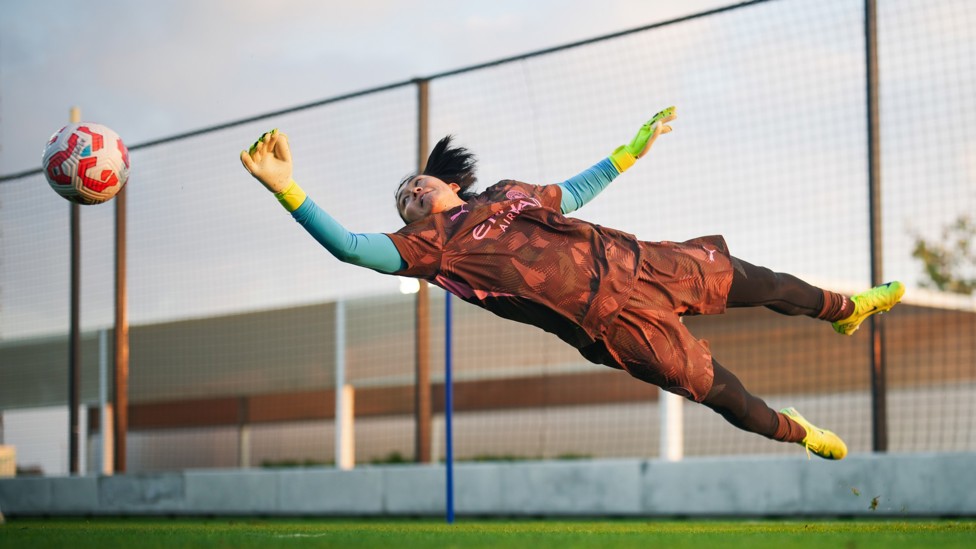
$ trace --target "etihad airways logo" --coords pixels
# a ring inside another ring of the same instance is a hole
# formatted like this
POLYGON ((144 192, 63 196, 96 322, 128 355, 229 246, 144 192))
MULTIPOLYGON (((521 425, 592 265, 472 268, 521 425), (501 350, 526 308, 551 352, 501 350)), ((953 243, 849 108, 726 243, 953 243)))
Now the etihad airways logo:
POLYGON ((510 199, 515 201, 506 209, 501 210, 485 221, 475 227, 472 233, 474 239, 481 240, 487 237, 495 238, 506 231, 522 211, 528 208, 532 208, 541 207, 541 203, 538 199, 530 197, 519 191, 511 191, 506 195, 510 199))

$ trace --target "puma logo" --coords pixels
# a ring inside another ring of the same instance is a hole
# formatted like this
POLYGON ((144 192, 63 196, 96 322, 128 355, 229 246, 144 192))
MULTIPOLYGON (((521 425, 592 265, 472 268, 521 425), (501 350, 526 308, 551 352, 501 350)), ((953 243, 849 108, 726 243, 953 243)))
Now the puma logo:
POLYGON ((452 222, 456 220, 461 215, 469 212, 466 208, 466 204, 464 204, 459 211, 451 216, 450 219, 452 222))

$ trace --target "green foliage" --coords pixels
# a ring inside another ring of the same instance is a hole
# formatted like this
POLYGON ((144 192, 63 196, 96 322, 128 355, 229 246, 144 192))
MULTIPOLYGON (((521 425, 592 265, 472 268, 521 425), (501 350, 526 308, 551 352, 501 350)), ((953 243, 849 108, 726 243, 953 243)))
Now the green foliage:
POLYGON ((922 262, 925 279, 920 282, 921 286, 970 296, 976 289, 976 235, 976 221, 969 215, 963 214, 952 223, 943 228, 940 239, 931 242, 916 233, 912 256, 922 262))

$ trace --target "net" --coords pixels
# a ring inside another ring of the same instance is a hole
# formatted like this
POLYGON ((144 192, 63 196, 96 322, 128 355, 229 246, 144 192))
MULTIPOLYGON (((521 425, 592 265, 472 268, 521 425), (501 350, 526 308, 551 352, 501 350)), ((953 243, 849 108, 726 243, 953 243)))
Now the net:
MULTIPOLYGON (((417 88, 412 82, 131 150, 133 175, 127 190, 130 345, 130 404, 129 471, 333 463, 335 441, 336 302, 346 304, 345 379, 355 390, 355 450, 358 463, 414 460, 416 296, 400 293, 399 279, 338 262, 311 240, 240 166, 237 154, 262 132, 276 126, 290 135, 297 179, 316 202, 355 232, 392 232, 402 225, 392 206, 395 186, 417 164, 417 88)), ((864 17, 862 2, 783 0, 750 4, 430 79, 430 141, 450 132, 479 156, 481 186, 510 178, 537 184, 559 183, 602 159, 658 109, 675 103, 681 118, 645 159, 574 215, 657 242, 723 233, 736 256, 847 294, 868 288, 870 281, 864 17)), ((976 303, 972 296, 933 289, 914 253, 919 241, 941 244, 944 230, 976 209, 972 148, 976 141, 974 12, 964 0, 901 0, 878 6, 881 106, 883 251, 884 272, 910 286, 905 302, 885 318, 889 451, 899 452, 972 451, 976 446, 976 303)), ((617 371, 594 365, 551 335, 460 303, 454 308, 455 457, 462 460, 660 456, 659 390, 617 371)), ((18 460, 26 465, 64 431, 34 440, 24 426, 67 401, 68 205, 48 190, 40 174, 0 183, 0 410, 4 410, 5 443, 19 445, 18 460)), ((754 309, 686 319, 692 332, 709 341, 716 358, 773 407, 796 406, 806 417, 843 435, 853 453, 872 450, 871 347, 866 333, 843 339, 822 323, 754 309)), ((82 210, 82 394, 92 438, 99 434, 98 334, 113 323, 112 206, 82 210)), ((798 449, 738 431, 704 406, 684 406, 684 455, 787 454, 798 449)), ((432 459, 443 457, 443 292, 431 289, 432 459)), ((972 276, 973 265, 961 264, 958 276, 972 276)), ((88 444, 89 469, 98 445, 88 444)), ((45 473, 65 464, 44 462, 45 473)))

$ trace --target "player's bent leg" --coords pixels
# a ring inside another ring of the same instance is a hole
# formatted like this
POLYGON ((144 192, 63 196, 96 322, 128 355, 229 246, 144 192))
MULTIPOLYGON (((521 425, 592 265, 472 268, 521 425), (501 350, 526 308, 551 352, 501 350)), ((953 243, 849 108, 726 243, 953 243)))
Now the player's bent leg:
POLYGON ((851 298, 855 305, 855 312, 847 318, 833 322, 832 326, 836 332, 846 335, 852 335, 859 327, 863 321, 875 314, 881 314, 890 310, 900 301, 905 292, 905 287, 901 282, 893 281, 871 289, 856 295, 851 298))
POLYGON ((802 426, 772 409, 761 399, 748 392, 736 376, 713 359, 712 363, 714 374, 712 387, 701 403, 721 415, 731 424, 743 430, 761 435, 771 439, 786 442, 799 442, 806 434, 802 426))
POLYGON ((777 412, 769 408, 763 400, 750 394, 742 385, 736 376, 713 360, 713 365, 715 372, 713 387, 702 403, 720 414, 732 424, 741 429, 759 434, 774 440, 797 443, 805 447, 808 451, 826 459, 840 460, 846 456, 847 448, 842 439, 833 432, 817 427, 808 421, 793 408, 788 408, 777 412))
POLYGON ((843 459, 847 454, 847 446, 840 437, 831 431, 819 428, 807 420, 793 407, 788 407, 779 412, 802 426, 806 432, 806 436, 797 443, 806 448, 808 453, 812 453, 826 459, 837 460, 843 459))

